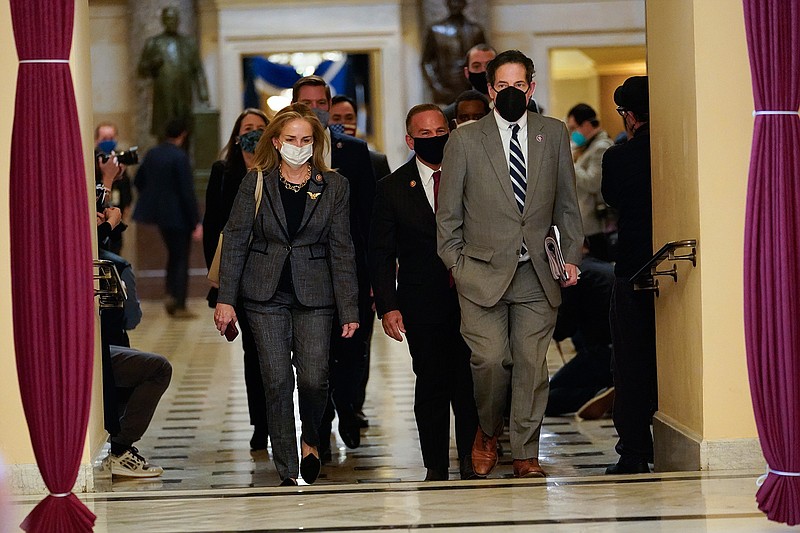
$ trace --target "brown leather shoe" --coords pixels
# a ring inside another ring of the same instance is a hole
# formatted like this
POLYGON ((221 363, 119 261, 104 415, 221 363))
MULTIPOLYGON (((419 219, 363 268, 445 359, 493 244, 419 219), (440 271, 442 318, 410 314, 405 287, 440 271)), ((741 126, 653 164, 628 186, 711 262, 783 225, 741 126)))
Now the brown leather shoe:
POLYGON ((544 471, 540 466, 537 458, 530 458, 526 459, 513 459, 513 469, 514 477, 519 478, 530 478, 547 477, 544 471))
POLYGON ((498 462, 497 445, 497 436, 490 436, 485 434, 479 426, 476 434, 471 453, 474 473, 478 476, 484 477, 489 475, 496 466, 498 462))
POLYGON ((595 396, 588 401, 576 412, 576 416, 582 420, 596 420, 604 417, 613 409, 614 396, 615 390, 613 386, 602 390, 595 396))

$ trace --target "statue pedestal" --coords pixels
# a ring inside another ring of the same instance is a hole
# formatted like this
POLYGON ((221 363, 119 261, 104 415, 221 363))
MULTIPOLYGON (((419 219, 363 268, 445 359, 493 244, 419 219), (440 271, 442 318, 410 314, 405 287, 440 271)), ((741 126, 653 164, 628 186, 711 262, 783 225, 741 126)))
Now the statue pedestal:
POLYGON ((193 164, 193 170, 195 190, 200 204, 203 205, 209 176, 213 163, 218 160, 221 147, 219 136, 219 110, 210 109, 195 110, 193 114, 194 124, 191 139, 191 157, 193 164))

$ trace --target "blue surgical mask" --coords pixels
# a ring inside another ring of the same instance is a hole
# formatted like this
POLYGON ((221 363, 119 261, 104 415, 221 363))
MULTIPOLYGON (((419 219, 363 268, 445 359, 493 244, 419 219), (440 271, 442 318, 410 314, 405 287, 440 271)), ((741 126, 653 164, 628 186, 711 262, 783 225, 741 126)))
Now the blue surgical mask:
POLYGON ((585 145, 587 140, 584 135, 577 131, 573 131, 571 134, 571 139, 573 143, 576 147, 581 147, 585 145))
POLYGON ((109 154, 114 151, 117 145, 117 140, 104 140, 97 143, 97 148, 105 154, 109 154))
POLYGON ((311 110, 317 117, 320 122, 324 128, 328 126, 329 118, 330 117, 329 112, 320 108, 312 108, 311 110))
POLYGON ((256 129, 239 136, 238 138, 240 146, 243 152, 254 153, 257 145, 259 141, 263 134, 263 130, 256 129))

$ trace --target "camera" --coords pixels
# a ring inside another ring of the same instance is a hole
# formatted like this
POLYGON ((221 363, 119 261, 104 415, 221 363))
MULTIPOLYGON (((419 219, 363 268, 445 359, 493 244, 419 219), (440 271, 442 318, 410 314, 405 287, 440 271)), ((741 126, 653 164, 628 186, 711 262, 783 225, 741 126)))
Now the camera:
POLYGON ((105 188, 102 183, 98 183, 95 188, 96 196, 95 195, 96 203, 96 211, 101 214, 107 206, 106 202, 107 198, 107 192, 105 188))
MULTIPOLYGON (((139 160, 138 151, 138 146, 133 146, 126 150, 114 153, 115 158, 116 157, 119 164, 128 166, 138 164, 139 160)), ((107 154, 101 154, 100 157, 103 163, 107 162, 111 155, 107 154)))

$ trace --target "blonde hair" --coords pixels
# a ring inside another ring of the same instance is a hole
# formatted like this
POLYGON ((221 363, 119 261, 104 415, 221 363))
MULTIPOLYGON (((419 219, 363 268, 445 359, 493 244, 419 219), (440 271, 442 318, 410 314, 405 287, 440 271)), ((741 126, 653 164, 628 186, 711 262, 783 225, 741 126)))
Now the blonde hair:
POLYGON ((293 120, 304 120, 311 125, 313 136, 313 152, 311 160, 313 166, 320 171, 329 171, 330 169, 325 163, 324 153, 328 148, 328 141, 322 125, 308 106, 300 103, 294 103, 279 111, 270 122, 255 149, 253 167, 268 173, 277 168, 281 160, 280 153, 273 143, 273 139, 278 139, 285 126, 293 120))

